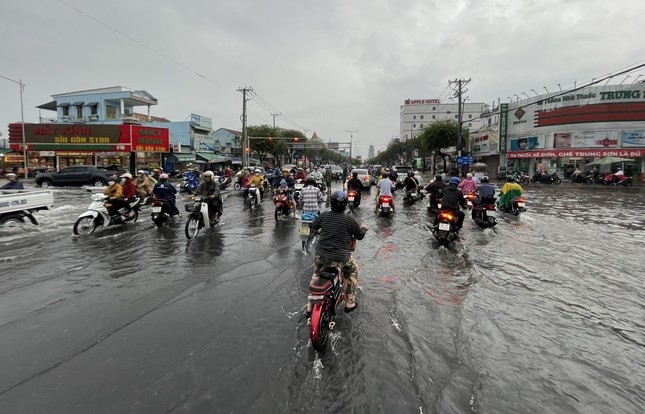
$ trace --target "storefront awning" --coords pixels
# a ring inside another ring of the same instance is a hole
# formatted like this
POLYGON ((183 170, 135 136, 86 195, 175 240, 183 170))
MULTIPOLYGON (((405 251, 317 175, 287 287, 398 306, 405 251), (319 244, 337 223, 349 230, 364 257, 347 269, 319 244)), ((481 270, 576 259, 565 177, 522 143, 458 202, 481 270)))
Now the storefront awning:
POLYGON ((168 156, 174 158, 179 162, 193 162, 197 159, 195 153, 173 153, 168 156))
POLYGON ((87 102, 89 103, 85 103, 84 106, 94 106, 98 105, 98 102, 87 102))
POLYGON ((222 163, 227 161, 229 160, 225 157, 218 154, 210 153, 199 152, 195 154, 204 160, 209 163, 222 163))
POLYGON ((75 102, 71 105, 74 106, 83 106, 84 101, 83 103, 83 101, 79 101, 75 102))

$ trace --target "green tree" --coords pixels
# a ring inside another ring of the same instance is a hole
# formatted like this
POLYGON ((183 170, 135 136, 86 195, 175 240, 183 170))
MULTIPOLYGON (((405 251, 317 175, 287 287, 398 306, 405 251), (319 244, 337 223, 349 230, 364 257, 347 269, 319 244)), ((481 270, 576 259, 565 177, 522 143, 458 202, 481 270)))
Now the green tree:
POLYGON ((248 136, 253 138, 249 139, 251 152, 256 155, 261 164, 270 153, 275 157, 281 154, 288 154, 288 148, 286 142, 281 139, 275 139, 284 135, 280 135, 282 131, 274 128, 269 125, 260 125, 256 126, 249 126, 247 130, 248 136), (259 139, 259 137, 267 137, 264 139, 259 139))
MULTIPOLYGON (((437 165, 436 161, 437 157, 442 158, 444 171, 447 171, 447 159, 450 159, 450 155, 445 151, 449 148, 457 146, 457 140, 458 128, 457 123, 452 120, 443 120, 431 124, 425 128, 419 138, 419 142, 424 153, 427 154, 432 154, 433 174, 436 174, 437 169, 437 165)), ((464 131, 466 135, 463 140, 467 138, 468 131, 464 131)))

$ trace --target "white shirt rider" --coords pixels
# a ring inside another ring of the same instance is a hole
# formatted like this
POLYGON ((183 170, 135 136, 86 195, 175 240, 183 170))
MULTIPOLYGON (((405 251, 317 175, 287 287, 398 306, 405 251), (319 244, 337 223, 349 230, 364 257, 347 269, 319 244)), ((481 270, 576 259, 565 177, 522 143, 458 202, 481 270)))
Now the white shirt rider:
POLYGON ((390 196, 392 196, 392 192, 391 190, 393 185, 392 181, 388 178, 382 178, 377 185, 379 189, 379 195, 390 196))

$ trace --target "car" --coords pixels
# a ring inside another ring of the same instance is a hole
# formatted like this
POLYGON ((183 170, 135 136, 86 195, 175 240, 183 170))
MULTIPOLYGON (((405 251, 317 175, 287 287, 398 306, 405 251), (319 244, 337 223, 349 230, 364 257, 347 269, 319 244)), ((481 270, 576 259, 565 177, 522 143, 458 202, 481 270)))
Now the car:
POLYGON ((369 173, 367 169, 353 169, 348 179, 352 177, 354 173, 357 173, 357 178, 361 181, 363 188, 370 188, 373 182, 372 177, 369 173))
POLYGON ((332 178, 335 179, 339 180, 342 179, 343 175, 343 169, 340 167, 336 165, 331 165, 331 168, 332 178))
POLYGON ((120 175, 121 171, 106 169, 100 166, 88 165, 77 165, 67 167, 62 169, 58 172, 44 172, 37 175, 35 181, 37 186, 45 188, 52 186, 82 186, 86 185, 99 186, 106 186, 108 177, 120 175))
POLYGON ((391 171, 395 171, 397 175, 396 186, 400 188, 401 187, 403 186, 403 182, 405 179, 409 171, 413 171, 413 167, 409 166, 399 165, 391 167, 391 171))

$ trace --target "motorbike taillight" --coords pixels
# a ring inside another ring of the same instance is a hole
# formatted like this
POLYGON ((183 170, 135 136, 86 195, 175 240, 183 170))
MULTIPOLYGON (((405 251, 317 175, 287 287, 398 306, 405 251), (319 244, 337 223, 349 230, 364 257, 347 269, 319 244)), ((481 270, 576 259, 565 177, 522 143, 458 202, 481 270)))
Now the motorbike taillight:
POLYGON ((382 196, 380 200, 381 200, 381 203, 391 203, 392 201, 392 197, 388 196, 382 196))
POLYGON ((525 202, 525 198, 523 197, 518 197, 517 200, 519 202, 525 202))
POLYGON ((453 222, 451 221, 456 221, 456 216, 449 212, 443 212, 439 214, 439 219, 441 220, 448 221, 453 222))
POLYGON ((153 206, 157 207, 162 205, 163 204, 159 201, 153 201, 152 206, 153 206))

